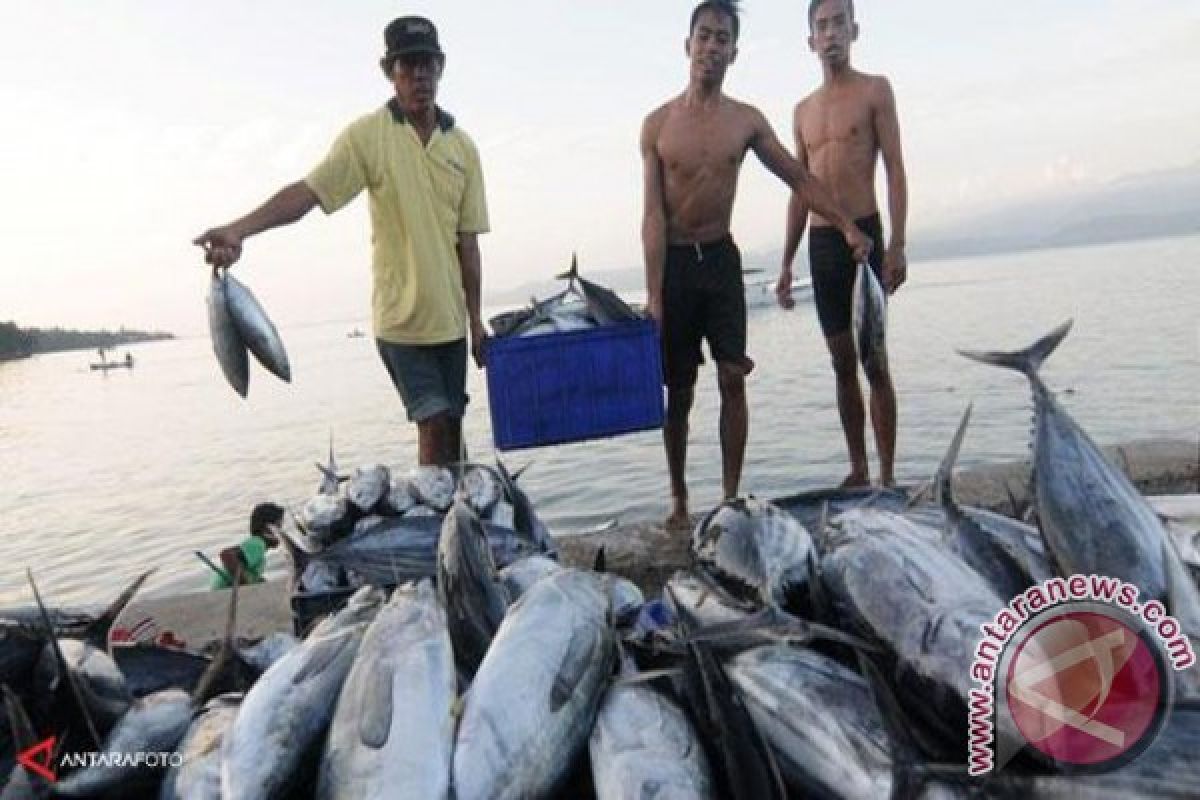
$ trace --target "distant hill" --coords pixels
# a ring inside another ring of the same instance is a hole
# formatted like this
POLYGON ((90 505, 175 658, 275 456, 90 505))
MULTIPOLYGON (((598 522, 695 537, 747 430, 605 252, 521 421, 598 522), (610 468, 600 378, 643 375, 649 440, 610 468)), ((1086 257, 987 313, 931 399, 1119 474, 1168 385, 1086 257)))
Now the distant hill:
MULTIPOLYGON (((1029 250, 1107 243, 1147 238, 1200 234, 1200 162, 1191 166, 1135 175, 1047 197, 1035 198, 958 221, 953 226, 920 228, 910 233, 909 259, 912 263, 1029 250)), ((643 269, 639 267, 585 273, 588 278, 622 292, 644 289, 643 269)), ((488 295, 489 305, 526 303, 531 295, 543 297, 564 287, 562 282, 543 281, 488 295)), ((760 267, 774 273, 781 259, 781 248, 747 253, 743 259, 747 267, 760 267)))
POLYGON ((0 361, 28 357, 34 354, 84 349, 111 348, 130 343, 174 339, 174 335, 167 332, 142 332, 122 328, 118 331, 83 331, 58 328, 43 329, 35 328, 22 329, 11 322, 0 323, 0 361))

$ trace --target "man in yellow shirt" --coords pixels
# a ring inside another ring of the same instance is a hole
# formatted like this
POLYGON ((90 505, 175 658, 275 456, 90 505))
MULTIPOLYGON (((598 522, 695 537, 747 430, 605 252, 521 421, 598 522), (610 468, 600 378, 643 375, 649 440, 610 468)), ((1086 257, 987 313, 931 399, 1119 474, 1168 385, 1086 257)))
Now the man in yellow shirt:
POLYGON ((449 465, 460 457, 462 419, 468 399, 465 391, 467 342, 477 365, 482 367, 482 345, 486 333, 480 318, 481 260, 477 237, 489 229, 480 158, 473 142, 435 100, 445 61, 434 24, 423 17, 409 16, 395 19, 384 31, 386 51, 379 64, 394 87, 394 96, 383 107, 356 120, 336 139, 328 155, 305 179, 286 186, 256 210, 226 225, 208 230, 193 242, 205 248, 207 263, 227 268, 239 259, 245 238, 298 220, 318 204, 325 213, 334 213, 366 189, 369 197, 373 250, 372 318, 378 351, 418 433, 418 463, 449 465))

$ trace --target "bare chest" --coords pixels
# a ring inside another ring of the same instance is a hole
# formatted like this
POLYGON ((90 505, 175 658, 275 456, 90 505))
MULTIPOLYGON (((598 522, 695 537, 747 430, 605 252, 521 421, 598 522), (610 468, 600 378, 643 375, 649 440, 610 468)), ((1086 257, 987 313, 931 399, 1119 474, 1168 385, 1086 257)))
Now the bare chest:
POLYGON ((851 95, 839 98, 815 98, 807 103, 802 111, 800 123, 801 132, 806 150, 811 157, 832 143, 839 149, 872 149, 876 143, 872 107, 865 97, 851 95))
POLYGON ((720 117, 685 117, 681 116, 667 121, 661 130, 658 141, 658 153, 668 176, 685 177, 702 173, 736 171, 740 166, 748 146, 749 131, 737 121, 720 117))

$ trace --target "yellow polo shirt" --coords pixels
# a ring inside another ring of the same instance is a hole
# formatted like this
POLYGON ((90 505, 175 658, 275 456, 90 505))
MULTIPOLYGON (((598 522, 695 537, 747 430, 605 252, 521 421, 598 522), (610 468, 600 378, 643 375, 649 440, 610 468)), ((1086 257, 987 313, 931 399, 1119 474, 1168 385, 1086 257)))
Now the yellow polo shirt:
POLYGON ((438 123, 427 145, 423 145, 394 98, 380 109, 355 121, 338 137, 325 159, 305 179, 327 215, 345 206, 365 188, 368 192, 372 231, 372 304, 374 333, 379 339, 400 344, 441 344, 466 336, 466 305, 456 245, 458 233, 483 233, 489 230, 481 164, 476 146, 449 115, 438 109, 438 123))

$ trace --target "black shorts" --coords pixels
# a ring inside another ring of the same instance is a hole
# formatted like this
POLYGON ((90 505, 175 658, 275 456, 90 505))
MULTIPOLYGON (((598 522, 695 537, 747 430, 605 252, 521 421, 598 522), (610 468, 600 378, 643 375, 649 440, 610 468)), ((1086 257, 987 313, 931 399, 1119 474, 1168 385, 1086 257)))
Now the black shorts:
POLYGON ((706 244, 670 245, 667 250, 663 282, 663 326, 662 335, 664 380, 667 386, 690 386, 695 384, 698 368, 704 362, 701 341, 707 339, 712 358, 716 361, 746 364, 746 306, 740 253, 731 236, 706 244))
MULTIPOLYGON (((809 235, 810 268, 815 304, 823 333, 826 339, 846 332, 850 329, 852 310, 852 294, 856 271, 855 259, 841 232, 834 227, 820 226, 811 229, 809 235)), ((856 226, 871 239, 873 244, 869 259, 869 264, 882 284, 883 233, 880 215, 876 213, 855 221, 856 226)))

